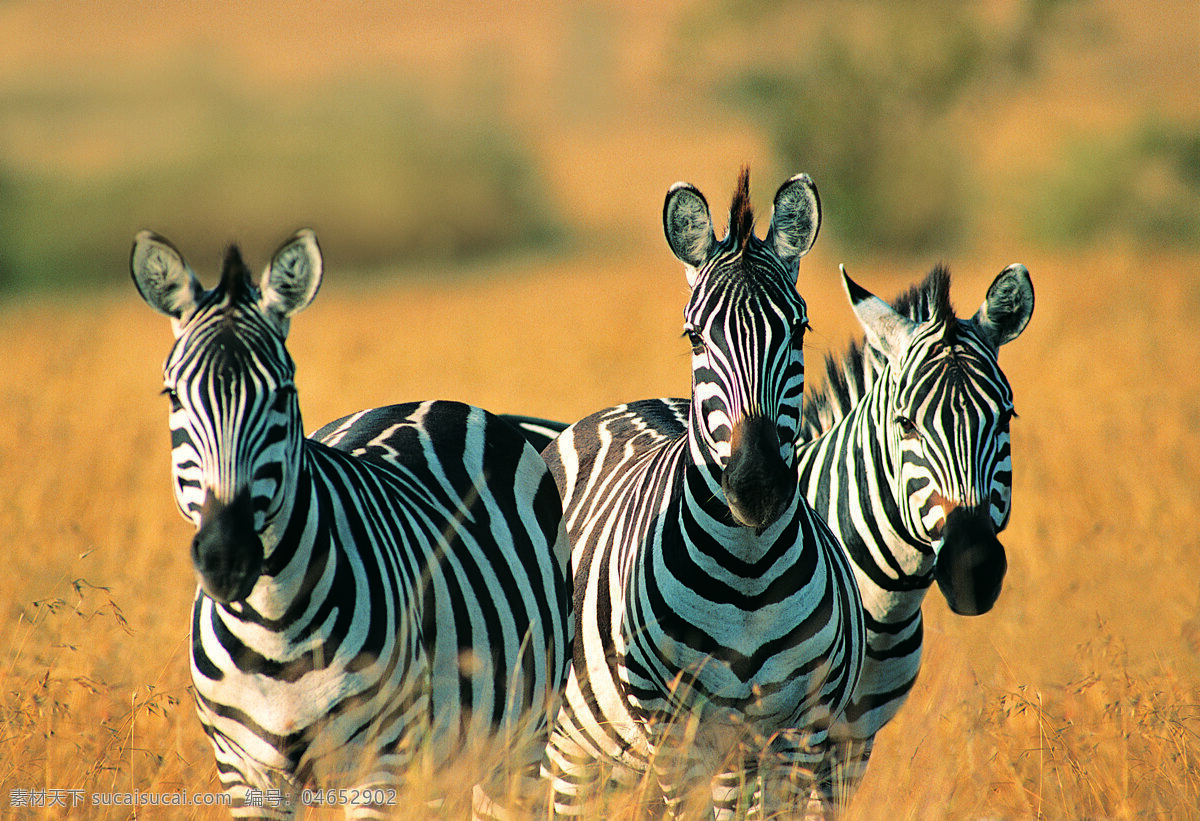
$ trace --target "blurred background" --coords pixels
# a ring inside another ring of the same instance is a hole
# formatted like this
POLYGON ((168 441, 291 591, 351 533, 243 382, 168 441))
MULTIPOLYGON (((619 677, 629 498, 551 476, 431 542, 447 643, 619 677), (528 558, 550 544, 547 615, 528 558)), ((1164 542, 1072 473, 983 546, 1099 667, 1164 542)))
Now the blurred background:
POLYGON ((333 271, 399 274, 503 257, 607 257, 661 248, 661 196, 672 182, 685 178, 707 192, 719 224, 740 163, 751 162, 764 213, 779 181, 800 170, 815 177, 825 206, 822 247, 841 262, 883 255, 921 260, 1006 249, 1134 246, 1197 248, 1200 244, 1200 15, 1196 0, 1028 0, 867 2, 755 0, 380 3, 68 2, 50 4, 9 0, 0 5, 0 293, 123 283, 129 239, 145 226, 175 239, 198 267, 215 265, 222 245, 236 239, 263 255, 301 224, 317 228, 333 271))

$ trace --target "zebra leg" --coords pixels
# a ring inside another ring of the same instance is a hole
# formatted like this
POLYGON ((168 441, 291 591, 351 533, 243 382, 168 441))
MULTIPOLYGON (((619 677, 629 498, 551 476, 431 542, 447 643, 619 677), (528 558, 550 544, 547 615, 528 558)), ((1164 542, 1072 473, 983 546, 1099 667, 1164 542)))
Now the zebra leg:
POLYGON ((548 752, 548 727, 545 721, 516 743, 506 745, 504 752, 505 761, 491 769, 491 777, 473 787, 472 800, 472 818, 476 821, 514 821, 549 817, 549 783, 542 775, 548 752))
POLYGON ((737 818, 755 818, 756 803, 761 793, 761 783, 756 762, 748 758, 738 762, 740 766, 726 768, 713 778, 711 791, 715 818, 719 821, 732 821, 737 818))
POLYGON ((363 821, 389 818, 395 811, 395 801, 400 792, 401 774, 409 765, 411 756, 393 753, 376 753, 363 744, 350 745, 325 758, 303 755, 298 765, 273 766, 259 761, 227 736, 209 727, 220 779, 225 793, 232 798, 232 816, 239 819, 258 819, 262 821, 290 821, 301 807, 302 788, 307 784, 315 784, 314 795, 334 795, 333 801, 344 804, 344 813, 347 818, 363 821), (323 793, 322 785, 330 789, 323 793))
POLYGON ((355 803, 347 803, 344 808, 345 818, 357 821, 381 821, 394 817, 405 786, 405 779, 413 767, 414 757, 404 745, 387 745, 382 749, 377 748, 377 739, 373 739, 376 744, 356 745, 350 753, 351 759, 357 759, 361 765, 356 771, 348 772, 345 779, 338 782, 352 785, 352 789, 347 791, 355 803))
POLYGON ((220 774, 225 793, 232 798, 231 815, 237 819, 253 819, 257 821, 289 821, 294 818, 298 807, 300 791, 292 785, 285 787, 276 786, 266 787, 248 785, 243 781, 227 782, 224 773, 220 774))
POLYGON ((299 783, 310 785, 313 805, 331 809, 341 808, 345 818, 357 821, 380 821, 393 817, 404 794, 405 775, 413 766, 414 757, 405 749, 395 750, 393 745, 378 748, 374 738, 352 743, 322 756, 306 758, 301 764, 297 777, 299 783))
POLYGON ((656 748, 654 752, 654 771, 663 795, 667 817, 674 819, 716 819, 712 802, 714 775, 698 760, 679 750, 668 751, 656 748))
POLYGON ((583 815, 590 800, 599 794, 604 785, 598 750, 589 749, 584 735, 577 725, 568 705, 564 704, 560 709, 554 730, 547 745, 541 768, 542 779, 550 782, 552 791, 552 817, 577 817, 583 815))
POLYGON ((831 807, 839 813, 844 811, 866 772, 874 741, 873 736, 866 739, 847 739, 832 744, 818 769, 816 782, 810 797, 810 803, 821 802, 831 807))
POLYGON ((219 778, 224 792, 232 799, 231 815, 238 819, 260 819, 264 821, 288 821, 294 817, 299 803, 301 785, 289 770, 264 764, 248 754, 234 741, 210 726, 206 726, 214 751, 219 778))
POLYGON ((522 821, 526 819, 547 817, 546 783, 539 777, 539 766, 535 764, 514 775, 505 774, 500 783, 475 784, 472 795, 472 821, 522 821))
POLYGON ((823 763, 829 758, 829 746, 824 732, 812 733, 799 730, 788 730, 776 735, 763 753, 760 763, 761 791, 756 808, 762 819, 785 818, 803 818, 807 821, 830 818, 835 815, 832 805, 826 800, 818 786, 823 763))
POLYGON ((385 784, 373 784, 356 787, 351 793, 361 798, 355 804, 347 804, 344 810, 345 817, 354 821, 383 821, 394 816, 397 807, 395 802, 398 795, 397 782, 393 781, 385 784))
POLYGON ((726 747, 724 733, 700 733, 700 717, 691 713, 667 720, 652 733, 650 749, 650 760, 662 793, 668 818, 709 819, 731 817, 715 813, 714 798, 720 797, 723 803, 727 796, 737 793, 736 775, 732 778, 723 777, 727 770, 732 773, 734 769, 725 766, 724 756, 717 758, 718 751, 726 747))

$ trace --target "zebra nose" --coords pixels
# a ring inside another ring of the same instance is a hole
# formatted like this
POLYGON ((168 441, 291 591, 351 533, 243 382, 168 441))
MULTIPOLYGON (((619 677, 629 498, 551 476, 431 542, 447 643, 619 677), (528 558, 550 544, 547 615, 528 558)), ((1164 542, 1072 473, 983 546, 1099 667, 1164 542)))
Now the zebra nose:
POLYGON ((1007 567, 1005 549, 996 537, 988 508, 984 506, 978 508, 954 507, 946 517, 945 524, 941 531, 942 543, 937 555, 934 576, 952 611, 960 615, 978 615, 988 612, 994 605, 1000 594, 1007 567))
POLYGON ((205 593, 215 600, 226 603, 242 600, 249 595, 261 573, 264 553, 262 542, 255 530, 253 509, 249 489, 245 488, 228 503, 220 502, 209 490, 200 511, 200 524, 193 539, 191 549, 193 564, 205 593))
POLYGON ((722 488, 732 517, 741 525, 754 528, 760 532, 778 519, 798 491, 797 477, 782 458, 776 424, 762 417, 756 415, 745 417, 734 425, 731 438, 731 452, 722 476, 722 488))

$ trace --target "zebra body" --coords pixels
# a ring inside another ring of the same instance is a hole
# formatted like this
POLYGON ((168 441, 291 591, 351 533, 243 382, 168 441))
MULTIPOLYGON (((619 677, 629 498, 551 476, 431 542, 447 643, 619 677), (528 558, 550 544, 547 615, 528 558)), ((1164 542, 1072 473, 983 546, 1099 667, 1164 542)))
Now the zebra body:
POLYGON ((920 666, 922 641, 921 605, 935 579, 952 610, 964 616, 988 612, 998 598, 1007 564, 1004 549, 996 536, 1007 524, 1011 507, 1010 421, 1014 414, 1012 390, 997 361, 998 348, 1021 334, 1033 311, 1033 289, 1025 266, 1012 265, 997 276, 978 312, 970 319, 957 319, 949 302, 949 273, 939 266, 920 284, 890 306, 844 276, 851 303, 866 333, 866 344, 854 344, 845 356, 827 358, 827 380, 806 405, 799 454, 801 489, 811 505, 833 526, 852 562, 864 609, 868 645, 864 670, 849 706, 830 732, 841 741, 834 751, 841 775, 834 787, 847 797, 864 773, 876 733, 897 714, 911 690, 920 666))
MULTIPOLYGON (((509 425, 480 409, 447 401, 387 406, 346 417, 305 439, 285 340, 290 317, 311 302, 320 283, 321 259, 314 235, 305 230, 281 247, 256 287, 234 247, 226 257, 220 285, 205 292, 176 248, 146 231, 135 241, 131 266, 136 286, 150 305, 172 317, 176 340, 163 371, 170 412, 175 497, 182 513, 198 527, 191 552, 200 582, 192 612, 192 677, 201 721, 212 743, 222 784, 235 800, 235 816, 287 817, 295 810, 303 786, 397 789, 410 766, 439 765, 464 747, 505 745, 515 769, 536 767, 543 754, 548 722, 569 665, 573 630, 567 548, 558 493, 540 457, 509 425), (252 790, 283 796, 274 804, 248 800, 252 790)), ((367 803, 347 807, 348 815, 371 816, 384 808, 367 803)))
POLYGON ((833 535, 798 493, 794 445, 800 420, 803 379, 802 337, 807 315, 795 287, 797 263, 815 238, 820 214, 814 186, 803 174, 786 182, 776 195, 772 226, 765 242, 754 236, 748 197, 748 173, 743 171, 731 213, 730 235, 719 243, 713 236, 707 204, 696 189, 679 183, 668 194, 664 217, 669 243, 686 266, 692 295, 684 316, 693 348, 693 395, 678 413, 657 399, 603 410, 570 426, 543 454, 560 488, 572 547, 577 635, 574 662, 549 750, 559 814, 578 814, 581 800, 609 767, 620 780, 655 772, 671 814, 681 814, 698 793, 724 817, 749 801, 741 779, 753 778, 764 813, 803 804, 825 746, 828 726, 840 713, 858 677, 864 647, 861 608, 848 564, 833 535))

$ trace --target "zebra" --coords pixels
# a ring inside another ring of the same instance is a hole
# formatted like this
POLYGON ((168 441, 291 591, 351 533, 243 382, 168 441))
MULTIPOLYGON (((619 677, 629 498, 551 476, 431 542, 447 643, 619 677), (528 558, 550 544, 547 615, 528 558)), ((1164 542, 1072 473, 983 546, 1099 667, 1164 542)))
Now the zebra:
POLYGON ((1027 267, 1015 263, 1002 270, 989 287, 984 301, 971 319, 958 319, 950 302, 950 273, 942 264, 890 305, 854 282, 842 267, 843 282, 854 312, 865 332, 865 343, 853 343, 843 357, 827 356, 825 384, 806 402, 798 452, 801 488, 809 503, 831 524, 851 559, 863 603, 868 645, 863 673, 849 706, 830 732, 838 739, 825 771, 839 770, 832 784, 836 800, 849 795, 863 776, 877 732, 897 714, 914 685, 920 666, 922 642, 921 604, 934 581, 956 615, 988 613, 998 599, 1007 567, 1006 553, 996 534, 1007 526, 1011 509, 1010 421, 1015 417, 1013 391, 998 361, 999 348, 1021 335, 1033 312, 1034 293, 1027 267))
MULTIPOLYGON (((850 558, 863 601, 868 647, 862 674, 848 707, 830 731, 836 740, 822 766, 822 793, 831 804, 844 805, 865 773, 876 734, 899 712, 918 676, 922 645, 921 604, 935 580, 953 613, 965 615, 985 614, 997 600, 1008 564, 997 534, 1006 527, 1011 509, 1010 421, 1015 415, 1012 390, 998 362, 998 348, 1019 337, 1031 318, 1035 297, 1027 267, 1013 263, 996 277, 972 319, 957 319, 949 299, 950 273, 939 264, 923 280, 889 305, 854 282, 842 269, 844 286, 867 338, 839 356, 826 356, 826 381, 806 400, 797 451, 802 494, 834 530, 850 558)), ((543 451, 566 424, 528 416, 504 415, 543 451)), ((662 400, 660 412, 685 422, 689 404, 681 400, 662 400)))
MULTIPOLYGON (((190 554, 199 582, 191 614, 191 674, 200 721, 214 748, 217 772, 238 817, 290 818, 312 785, 333 789, 350 817, 377 817, 393 802, 409 768, 446 765, 458 751, 503 748, 511 763, 535 784, 549 728, 570 665, 573 636, 568 548, 557 489, 541 458, 509 425, 481 409, 448 400, 399 404, 351 414, 304 438, 291 356, 285 345, 292 316, 312 302, 322 281, 323 261, 315 234, 306 228, 281 246, 256 284, 235 245, 226 250, 219 285, 206 291, 175 246, 148 230, 136 236, 129 267, 142 299, 171 318, 175 341, 163 367, 164 392, 169 399, 174 495, 182 515, 197 527, 190 554)), ((479 814, 497 809, 488 802, 509 786, 498 775, 472 798, 479 814)))
POLYGON ((817 189, 807 174, 794 176, 779 187, 766 240, 755 237, 747 168, 742 169, 733 199, 728 235, 716 240, 707 203, 700 191, 685 182, 670 187, 664 207, 664 231, 692 289, 683 325, 692 350, 692 395, 690 400, 633 402, 597 412, 571 425, 542 453, 560 488, 572 549, 577 633, 573 665, 548 751, 547 775, 553 778, 555 813, 574 816, 608 771, 621 781, 653 776, 671 815, 690 813, 692 801, 703 795, 703 811, 724 818, 751 804, 766 813, 808 805, 809 776, 821 760, 829 726, 840 715, 860 674, 864 639, 861 605, 848 561, 831 531, 799 494, 795 446, 801 419, 806 305, 796 290, 797 264, 815 240, 821 216, 817 189))

